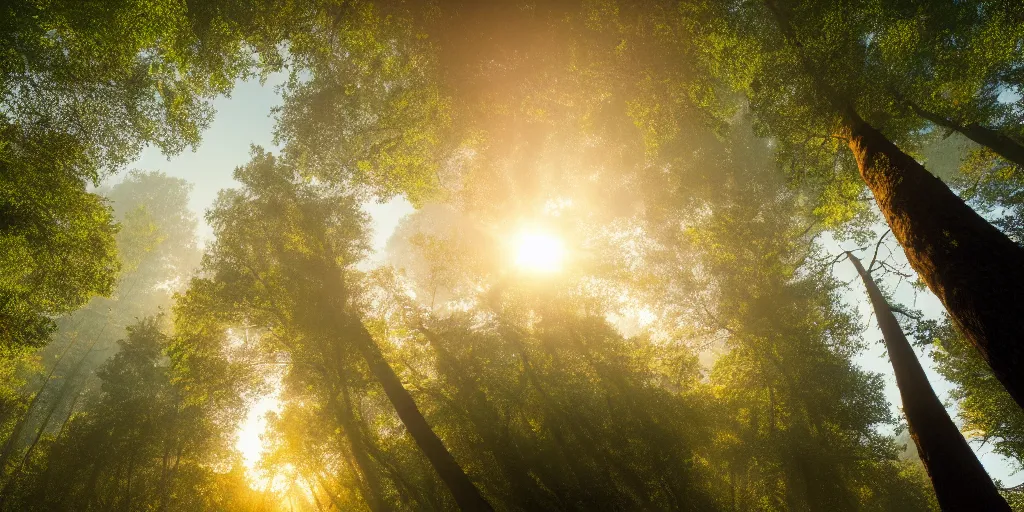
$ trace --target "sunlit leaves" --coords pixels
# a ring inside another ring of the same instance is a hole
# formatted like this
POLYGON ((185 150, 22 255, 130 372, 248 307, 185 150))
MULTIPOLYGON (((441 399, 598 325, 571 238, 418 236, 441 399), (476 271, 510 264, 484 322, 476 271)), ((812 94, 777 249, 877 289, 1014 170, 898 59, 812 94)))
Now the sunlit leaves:
POLYGON ((0 295, 3 299, 0 343, 7 345, 40 345, 54 328, 51 316, 70 312, 84 304, 93 294, 110 294, 118 267, 114 238, 117 231, 109 205, 98 195, 87 192, 78 174, 82 161, 80 147, 63 137, 28 134, 9 128, 2 131, 4 139, 0 141, 0 166, 3 170, 0 180, 0 205, 4 218, 0 238, 0 263, 3 269, 0 279, 0 295))

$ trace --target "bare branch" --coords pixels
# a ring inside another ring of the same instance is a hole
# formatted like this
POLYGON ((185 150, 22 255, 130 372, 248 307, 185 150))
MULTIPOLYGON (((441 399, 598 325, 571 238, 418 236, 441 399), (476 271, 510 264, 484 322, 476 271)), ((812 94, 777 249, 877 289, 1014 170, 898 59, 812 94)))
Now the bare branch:
POLYGON ((870 263, 867 268, 867 272, 870 274, 877 259, 878 252, 881 245, 885 238, 891 233, 891 229, 887 229, 885 233, 880 237, 875 246, 875 250, 870 263))

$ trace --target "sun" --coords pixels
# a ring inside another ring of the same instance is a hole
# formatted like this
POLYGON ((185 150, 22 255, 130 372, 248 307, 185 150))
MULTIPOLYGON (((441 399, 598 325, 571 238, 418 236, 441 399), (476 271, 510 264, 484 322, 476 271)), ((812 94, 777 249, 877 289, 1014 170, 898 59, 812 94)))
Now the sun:
POLYGON ((515 263, 522 270, 539 273, 554 273, 561 270, 565 259, 565 247, 561 239, 547 232, 532 230, 523 230, 515 240, 515 263))

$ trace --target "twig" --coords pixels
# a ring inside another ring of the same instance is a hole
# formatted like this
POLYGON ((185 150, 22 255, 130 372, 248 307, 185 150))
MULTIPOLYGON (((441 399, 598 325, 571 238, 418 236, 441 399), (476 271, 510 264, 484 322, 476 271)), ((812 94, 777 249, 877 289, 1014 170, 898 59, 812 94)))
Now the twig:
POLYGON ((870 263, 867 268, 867 272, 870 274, 877 259, 878 252, 881 244, 887 236, 891 233, 891 229, 887 229, 887 230, 879 239, 875 246, 875 250, 870 263))

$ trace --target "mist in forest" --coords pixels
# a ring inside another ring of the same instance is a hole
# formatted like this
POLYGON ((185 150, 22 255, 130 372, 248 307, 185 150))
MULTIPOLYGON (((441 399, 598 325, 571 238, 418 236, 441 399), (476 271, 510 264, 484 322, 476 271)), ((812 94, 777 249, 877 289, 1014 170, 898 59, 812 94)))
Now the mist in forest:
POLYGON ((990 0, 857 1, 769 0, 427 0, 176 0, 60 2, 16 0, 0 7, 0 511, 471 511, 1024 511, 1024 138, 1024 3, 990 0))

